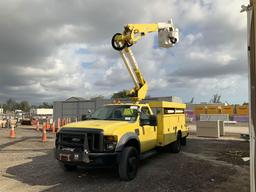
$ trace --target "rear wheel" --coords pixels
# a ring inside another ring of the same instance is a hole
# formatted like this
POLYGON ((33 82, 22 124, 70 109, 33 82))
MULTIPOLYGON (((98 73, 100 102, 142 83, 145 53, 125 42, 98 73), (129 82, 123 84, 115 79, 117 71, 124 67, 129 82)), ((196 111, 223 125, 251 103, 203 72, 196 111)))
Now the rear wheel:
POLYGON ((181 149, 181 134, 179 133, 178 132, 176 141, 170 144, 170 151, 173 153, 179 153, 181 149))
POLYGON ((181 137, 181 145, 185 146, 187 141, 186 138, 187 137, 183 137, 182 139, 181 137))
POLYGON ((128 181, 134 179, 136 176, 138 168, 138 160, 139 162, 138 155, 138 151, 133 147, 125 147, 123 151, 122 152, 120 162, 118 166, 119 176, 121 180, 128 181))

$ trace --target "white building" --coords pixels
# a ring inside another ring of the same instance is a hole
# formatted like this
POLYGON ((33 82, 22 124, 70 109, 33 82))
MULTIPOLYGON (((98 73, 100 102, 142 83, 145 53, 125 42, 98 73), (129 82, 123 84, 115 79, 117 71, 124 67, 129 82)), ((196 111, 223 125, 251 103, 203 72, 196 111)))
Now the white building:
POLYGON ((0 108, 0 114, 4 113, 3 112, 3 108, 0 108))
POLYGON ((52 116, 53 114, 53 109, 51 108, 38 108, 36 109, 31 109, 30 112, 31 115, 42 116, 52 116))

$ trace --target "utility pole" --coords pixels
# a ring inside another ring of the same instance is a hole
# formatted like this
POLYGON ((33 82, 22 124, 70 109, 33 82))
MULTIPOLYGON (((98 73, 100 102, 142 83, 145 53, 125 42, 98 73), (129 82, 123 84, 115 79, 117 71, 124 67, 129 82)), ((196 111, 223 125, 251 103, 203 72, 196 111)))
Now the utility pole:
POLYGON ((255 43, 256 39, 256 0, 250 0, 250 5, 246 6, 242 6, 242 8, 241 12, 243 11, 247 11, 247 31, 248 53, 249 85, 249 117, 250 143, 250 190, 251 192, 255 192, 256 188, 255 183, 255 174, 256 164, 255 160, 256 158, 255 153, 256 155, 255 148, 256 150, 255 143, 256 121, 256 47, 255 43))
POLYGON ((248 52, 249 64, 249 84, 250 110, 250 122, 249 120, 250 126, 250 158, 251 156, 250 163, 250 175, 251 183, 250 181, 251 187, 251 192, 255 192, 256 188, 255 183, 255 172, 256 166, 255 159, 256 155, 255 150, 256 149, 255 144, 256 121, 256 47, 255 43, 256 39, 256 0, 250 0, 251 11, 251 21, 250 25, 251 25, 249 33, 250 33, 248 52))

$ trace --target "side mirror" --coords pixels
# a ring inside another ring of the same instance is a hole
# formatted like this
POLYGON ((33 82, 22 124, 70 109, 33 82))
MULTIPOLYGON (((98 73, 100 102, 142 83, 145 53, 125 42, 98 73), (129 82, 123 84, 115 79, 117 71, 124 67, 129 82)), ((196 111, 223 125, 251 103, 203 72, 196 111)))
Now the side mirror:
POLYGON ((157 119, 155 115, 150 115, 150 125, 153 126, 157 126, 157 119))
POLYGON ((140 126, 147 125, 152 126, 156 126, 157 124, 157 120, 155 115, 151 115, 150 114, 149 119, 140 119, 140 126))

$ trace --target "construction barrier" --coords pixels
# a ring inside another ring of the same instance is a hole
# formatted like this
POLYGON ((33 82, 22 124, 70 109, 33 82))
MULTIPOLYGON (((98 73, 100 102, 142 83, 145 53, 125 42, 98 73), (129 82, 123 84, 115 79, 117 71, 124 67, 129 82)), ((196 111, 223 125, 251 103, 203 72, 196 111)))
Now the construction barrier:
MULTIPOLYGON (((212 137, 219 138, 221 134, 220 132, 222 132, 222 135, 224 135, 224 125, 223 125, 222 126, 222 130, 220 130, 220 121, 197 121, 196 127, 197 131, 197 136, 202 137, 212 137)), ((223 124, 223 121, 222 123, 223 124)))
POLYGON ((188 122, 192 122, 196 121, 196 117, 195 113, 191 110, 185 110, 186 121, 188 122))
POLYGON ((234 115, 233 117, 233 121, 240 122, 249 122, 249 116, 248 115, 244 116, 243 114, 243 116, 239 115, 234 115))
POLYGON ((197 106, 199 107, 195 107, 194 112, 198 117, 200 114, 206 114, 206 107, 204 106, 197 106))
POLYGON ((240 106, 236 106, 236 115, 241 116, 248 116, 249 114, 249 112, 248 105, 244 105, 240 106))
POLYGON ((234 113, 234 107, 231 105, 227 105, 229 106, 222 106, 221 109, 221 113, 224 114, 229 114, 227 115, 232 116, 234 113))
POLYGON ((220 114, 221 112, 221 108, 218 106, 207 106, 206 111, 207 114, 220 114))
POLYGON ((227 114, 200 114, 200 121, 229 121, 229 115, 227 114))

